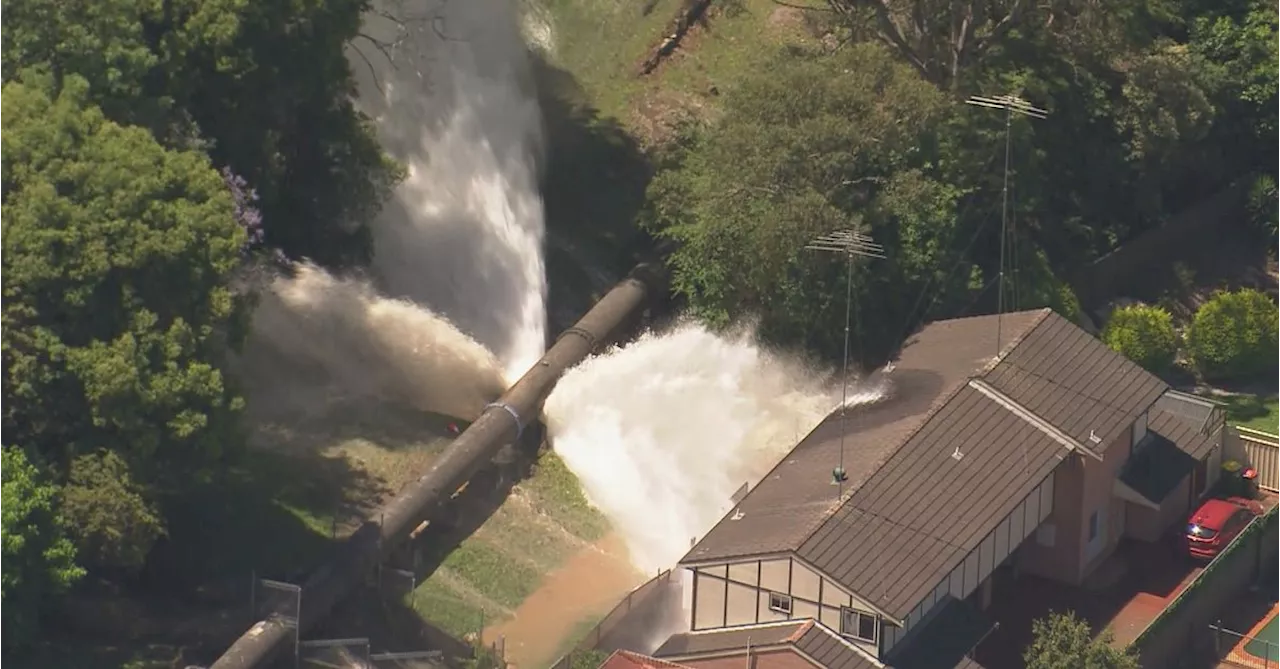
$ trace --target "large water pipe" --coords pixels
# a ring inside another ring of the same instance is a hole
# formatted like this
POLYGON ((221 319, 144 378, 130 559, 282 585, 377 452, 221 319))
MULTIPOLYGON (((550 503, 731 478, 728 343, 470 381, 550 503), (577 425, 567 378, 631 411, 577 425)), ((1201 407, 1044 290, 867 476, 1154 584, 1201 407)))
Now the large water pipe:
POLYGON ((258 621, 225 651, 209 669, 244 669, 264 667, 295 643, 297 636, 325 617, 335 605, 352 591, 378 563, 409 538, 410 533, 458 489, 486 465, 507 445, 515 442, 529 423, 537 417, 542 405, 561 375, 603 344, 611 342, 629 321, 662 292, 663 276, 656 268, 642 263, 610 291, 572 327, 563 332, 537 363, 495 402, 487 406, 480 416, 450 445, 425 474, 405 488, 350 536, 339 548, 332 561, 316 570, 303 584, 296 631, 292 622, 274 618, 258 621))

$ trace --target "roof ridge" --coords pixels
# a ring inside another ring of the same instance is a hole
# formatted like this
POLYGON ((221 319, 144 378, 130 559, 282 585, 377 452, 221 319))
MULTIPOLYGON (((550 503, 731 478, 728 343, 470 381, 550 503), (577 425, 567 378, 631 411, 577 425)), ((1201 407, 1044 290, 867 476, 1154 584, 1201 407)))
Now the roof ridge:
POLYGON ((996 356, 984 365, 979 376, 984 377, 988 374, 1009 355, 1049 318, 1049 314, 1057 314, 1050 307, 1044 307, 1039 310, 1039 314, 1023 332, 1013 338, 1002 348, 998 352, 996 356))
POLYGON ((814 627, 814 618, 810 618, 788 637, 783 641, 790 643, 795 643, 806 633, 814 627))
POLYGON ((683 665, 652 656, 624 649, 617 649, 610 655, 610 659, 615 656, 622 656, 642 664, 648 664, 665 667, 672 669, 687 669, 687 665, 683 665))
MULTIPOLYGON (((1003 351, 976 375, 970 374, 940 401, 935 403, 924 415, 921 421, 889 450, 884 457, 878 460, 859 486, 853 486, 847 491, 805 529, 804 535, 798 545, 802 546, 808 542, 818 530, 851 500, 854 494, 904 446, 919 432, 968 385, 968 381, 984 376, 1019 345, 1047 319, 1049 315, 1055 313, 1052 309, 1045 307, 1039 310, 1039 314, 1022 333, 1012 339, 1003 351)), ((891 372, 884 375, 885 379, 891 378, 891 372)), ((949 319, 945 322, 959 319, 949 319)))

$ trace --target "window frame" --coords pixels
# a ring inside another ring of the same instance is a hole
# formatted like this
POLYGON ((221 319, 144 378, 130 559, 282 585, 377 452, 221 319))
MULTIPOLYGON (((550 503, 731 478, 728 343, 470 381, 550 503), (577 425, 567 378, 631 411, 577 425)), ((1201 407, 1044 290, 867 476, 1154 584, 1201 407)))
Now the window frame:
POLYGON ((769 591, 769 602, 768 607, 770 611, 791 617, 793 610, 793 598, 789 595, 782 593, 769 591))
POLYGON ((879 640, 880 632, 879 617, 875 614, 848 607, 841 607, 841 635, 862 643, 877 644, 879 640), (864 620, 870 621, 872 632, 871 638, 862 636, 860 627, 864 620))

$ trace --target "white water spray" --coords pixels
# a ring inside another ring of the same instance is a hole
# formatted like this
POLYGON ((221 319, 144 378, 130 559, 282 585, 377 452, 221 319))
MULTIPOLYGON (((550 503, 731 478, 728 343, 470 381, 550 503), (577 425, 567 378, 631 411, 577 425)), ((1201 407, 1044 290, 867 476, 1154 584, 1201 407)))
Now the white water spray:
POLYGON ((536 165, 542 151, 542 120, 533 89, 527 53, 513 0, 469 0, 460 3, 435 0, 383 0, 366 19, 363 38, 353 41, 349 56, 359 85, 361 109, 375 119, 383 148, 407 166, 408 175, 374 224, 374 267, 382 286, 393 295, 434 308, 496 354, 510 383, 539 359, 546 346, 546 283, 543 257, 544 221, 536 165))
MULTIPOLYGON (((563 376, 544 406, 548 433, 556 451, 579 478, 588 497, 625 537, 634 565, 647 573, 670 567, 688 552, 690 539, 702 536, 729 510, 733 493, 745 482, 753 484, 839 403, 840 393, 825 376, 761 348, 747 333, 720 337, 697 325, 686 324, 660 335, 648 334, 624 347, 590 359, 563 376)), ((876 395, 854 393, 850 403, 871 401, 876 395)))
POLYGON ((265 286, 241 368, 258 403, 283 403, 295 408, 324 411, 330 396, 356 396, 401 402, 420 409, 470 419, 540 356, 545 346, 545 281, 543 265, 543 216, 535 162, 541 151, 541 118, 529 81, 527 57, 513 7, 503 0, 385 0, 367 16, 362 34, 348 51, 364 111, 375 119, 385 149, 408 167, 408 175, 373 224, 375 287, 362 279, 338 278, 306 263, 291 277, 277 277, 265 286))

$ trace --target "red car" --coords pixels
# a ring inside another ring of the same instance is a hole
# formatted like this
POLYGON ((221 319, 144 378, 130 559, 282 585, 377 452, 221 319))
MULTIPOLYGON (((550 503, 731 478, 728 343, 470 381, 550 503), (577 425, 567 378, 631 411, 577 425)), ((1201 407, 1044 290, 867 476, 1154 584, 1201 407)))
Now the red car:
POLYGON ((1185 545, 1191 557, 1200 560, 1211 560, 1237 536, 1251 521, 1254 517, 1261 514, 1262 508, 1258 502, 1238 497, 1232 497, 1227 499, 1208 499, 1188 518, 1185 534, 1185 545))

